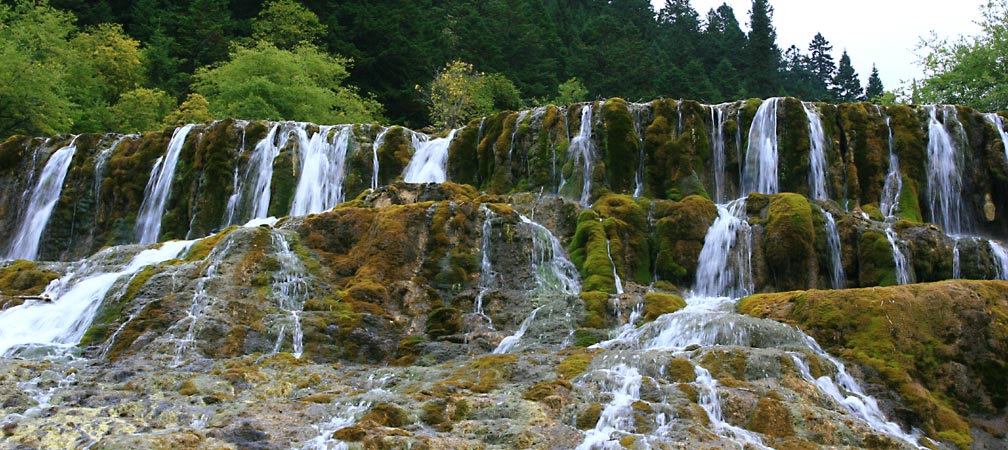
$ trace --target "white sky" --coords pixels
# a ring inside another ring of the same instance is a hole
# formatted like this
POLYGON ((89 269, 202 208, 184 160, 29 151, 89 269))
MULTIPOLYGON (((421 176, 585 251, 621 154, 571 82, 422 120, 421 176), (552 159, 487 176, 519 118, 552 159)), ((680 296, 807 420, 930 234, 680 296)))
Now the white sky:
MULTIPOLYGON (((920 79, 923 75, 914 52, 921 37, 928 37, 933 30, 939 37, 956 38, 961 35, 973 36, 979 33, 980 28, 974 23, 980 19, 980 6, 987 0, 847 0, 843 1, 789 0, 768 0, 774 11, 771 19, 777 33, 777 43, 782 51, 795 44, 804 54, 808 54, 808 45, 818 31, 833 45, 832 55, 836 63, 846 48, 862 85, 866 84, 873 62, 877 67, 886 90, 892 90, 915 78, 920 79)), ((732 7, 743 31, 748 31, 751 0, 691 0, 691 4, 703 20, 709 10, 725 3, 732 7)), ((652 0, 656 10, 665 4, 665 0, 652 0)))

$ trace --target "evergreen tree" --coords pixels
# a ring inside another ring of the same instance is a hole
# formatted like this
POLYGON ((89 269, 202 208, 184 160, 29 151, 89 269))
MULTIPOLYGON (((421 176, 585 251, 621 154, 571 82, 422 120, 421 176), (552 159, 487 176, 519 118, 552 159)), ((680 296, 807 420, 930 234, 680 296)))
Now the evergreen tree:
POLYGON ((840 59, 836 75, 833 80, 832 89, 835 101, 840 102, 851 102, 855 101, 861 96, 862 88, 857 74, 852 66, 846 51, 844 51, 840 59))
POLYGON ((875 101, 884 94, 884 88, 878 72, 877 67, 873 64, 872 70, 867 83, 863 100, 868 101, 875 101))
POLYGON ((697 52, 701 39, 699 15, 690 5, 688 0, 667 0, 657 16, 657 34, 655 40, 654 58, 658 67, 656 80, 654 80, 656 93, 661 96, 699 99, 699 94, 695 88, 702 85, 707 78, 702 65, 698 66, 701 70, 697 71, 695 67, 687 71, 687 66, 695 62, 699 64, 697 52), (701 77, 700 81, 689 77, 701 77))
POLYGON ((712 71, 710 78, 720 96, 716 101, 725 101, 748 97, 741 75, 745 71, 744 56, 743 50, 746 46, 746 35, 741 29, 732 8, 725 3, 716 9, 712 9, 707 13, 706 27, 701 38, 703 44, 700 57, 704 59, 705 66, 708 71, 712 71))
POLYGON ((833 46, 823 37, 821 33, 817 33, 809 45, 808 67, 814 76, 815 83, 815 95, 807 99, 812 100, 829 100, 830 96, 829 87, 832 83, 836 71, 836 67, 831 53, 833 46))
POLYGON ((773 9, 766 0, 753 0, 750 16, 750 32, 748 36, 748 42, 745 50, 748 87, 751 94, 760 97, 768 97, 779 94, 779 73, 781 54, 780 50, 776 43, 776 32, 771 22, 773 9))
POLYGON ((804 100, 815 101, 825 100, 828 95, 825 85, 821 85, 810 65, 810 58, 802 54, 796 46, 792 45, 785 51, 783 61, 784 69, 782 74, 784 93, 804 100))

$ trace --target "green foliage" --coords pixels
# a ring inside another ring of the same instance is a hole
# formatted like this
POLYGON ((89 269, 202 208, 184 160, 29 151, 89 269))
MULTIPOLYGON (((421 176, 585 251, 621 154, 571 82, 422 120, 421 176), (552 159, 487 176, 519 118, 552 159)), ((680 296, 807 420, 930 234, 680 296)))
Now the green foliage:
MULTIPOLYGON (((864 95, 862 99, 868 101, 879 103, 885 103, 879 100, 884 99, 886 94, 876 66, 873 64, 871 73, 866 86, 864 95)), ((887 102, 892 104, 892 101, 887 102)))
POLYGON ((557 91, 557 96, 553 101, 554 104, 559 105, 565 105, 582 102, 586 100, 588 95, 588 91, 577 77, 572 77, 558 86, 557 91))
POLYGON ((191 123, 210 123, 213 119, 209 107, 209 102, 200 94, 194 93, 188 95, 186 100, 164 118, 164 122, 166 126, 180 126, 191 123))
POLYGON ((321 123, 353 123, 370 122, 379 118, 380 106, 373 99, 360 96, 354 88, 343 84, 347 76, 348 60, 324 53, 313 47, 301 46, 293 50, 284 50, 263 41, 252 47, 235 46, 227 63, 197 71, 194 89, 208 100, 214 118, 233 117, 248 119, 300 120, 321 123))
POLYGON ((501 74, 486 74, 476 71, 471 64, 458 60, 447 63, 443 70, 437 74, 430 87, 429 96, 431 121, 436 125, 451 128, 457 128, 477 117, 490 115, 497 111, 520 108, 521 104, 520 94, 512 83, 501 74))
POLYGON ((750 30, 745 52, 749 75, 747 79, 749 92, 757 97, 766 98, 777 92, 779 79, 777 75, 781 57, 780 50, 776 43, 776 32, 771 22, 773 11, 767 0, 753 0, 750 21, 750 30))
POLYGON ((252 25, 252 36, 254 40, 269 42, 277 47, 282 49, 291 50, 303 44, 317 45, 328 28, 320 22, 317 15, 299 3, 293 0, 272 0, 265 3, 252 25))
POLYGON ((110 127, 117 132, 131 133, 154 130, 161 127, 163 118, 170 112, 174 104, 174 100, 166 92, 156 89, 139 88, 123 93, 117 102, 110 108, 110 127))
POLYGON ((838 102, 854 102, 861 96, 862 88, 857 74, 853 68, 849 57, 844 50, 839 62, 836 74, 833 79, 831 90, 834 96, 834 100, 838 102))
POLYGON ((1008 110, 1008 69, 1004 57, 1008 52, 1008 0, 990 0, 981 9, 981 34, 974 36, 960 36, 955 42, 939 38, 934 34, 928 39, 921 41, 918 50, 924 54, 919 61, 926 76, 915 93, 919 102, 963 104, 984 111, 1008 110))
POLYGON ((63 95, 65 87, 63 62, 68 53, 66 37, 72 30, 72 16, 35 2, 19 1, 12 4, 0 4, 0 59, 3 63, 0 67, 0 135, 23 134, 33 135, 48 134, 67 130, 71 123, 69 112, 71 105, 68 99, 63 95))

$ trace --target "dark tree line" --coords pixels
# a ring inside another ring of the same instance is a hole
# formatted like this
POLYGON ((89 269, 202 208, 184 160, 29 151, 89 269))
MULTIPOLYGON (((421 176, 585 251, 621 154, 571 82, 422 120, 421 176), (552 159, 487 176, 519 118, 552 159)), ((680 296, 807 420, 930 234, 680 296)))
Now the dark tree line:
MULTIPOLYGON (((421 92, 448 61, 463 60, 482 72, 501 74, 514 83, 527 104, 556 99, 558 86, 574 76, 584 84, 590 98, 616 96, 636 100, 667 97, 719 102, 741 98, 792 95, 809 100, 846 101, 880 95, 882 88, 875 71, 868 84, 872 91, 865 94, 845 52, 835 65, 830 43, 820 35, 814 37, 806 53, 794 47, 783 51, 777 46, 772 7, 767 0, 753 0, 748 19, 751 31, 744 33, 734 10, 726 3, 701 15, 687 0, 666 0, 664 7, 655 12, 649 0, 392 0, 380 2, 303 0, 298 2, 317 15, 323 34, 315 43, 322 50, 352 60, 348 82, 384 105, 386 117, 393 122, 417 126, 428 124, 427 101, 421 92)), ((127 34, 142 44, 149 83, 181 100, 189 93, 196 69, 226 61, 232 44, 253 42, 255 20, 265 4, 260 0, 222 2, 211 0, 51 0, 51 6, 74 13, 79 28, 110 22, 120 23, 127 34)))

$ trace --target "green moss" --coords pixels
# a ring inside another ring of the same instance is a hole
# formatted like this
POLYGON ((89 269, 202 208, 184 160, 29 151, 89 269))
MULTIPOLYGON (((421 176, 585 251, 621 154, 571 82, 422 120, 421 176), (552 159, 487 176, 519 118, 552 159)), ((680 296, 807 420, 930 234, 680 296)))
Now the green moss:
POLYGON ((219 244, 221 240, 228 236, 230 233, 239 228, 238 226, 232 226, 218 233, 200 240, 193 244, 190 248, 185 257, 185 261, 198 261, 206 259, 215 247, 219 244))
POLYGON ((672 313, 686 307, 686 302, 680 296, 672 294, 667 294, 650 292, 644 295, 644 314, 643 318, 645 322, 653 321, 662 315, 672 313))
POLYGON ((921 213, 920 204, 918 198, 918 189, 915 181, 904 176, 902 186, 898 208, 898 215, 901 220, 905 220, 917 223, 923 223, 923 217, 921 213))
POLYGON ((156 266, 147 266, 131 278, 127 287, 121 296, 111 298, 107 301, 102 302, 90 326, 80 341, 80 345, 84 347, 100 344, 110 337, 123 319, 124 312, 140 291, 155 274, 159 273, 162 269, 156 266))
POLYGON ((746 428, 776 438, 785 438, 795 435, 793 419, 787 407, 780 401, 769 396, 759 398, 748 420, 746 428))
POLYGON ((906 405, 920 417, 916 424, 933 438, 946 439, 961 447, 969 444, 970 429, 965 416, 976 414, 982 416, 1003 407, 1006 402, 1003 386, 1008 380, 1000 353, 989 353, 991 348, 1002 348, 1008 340, 1008 283, 948 281, 900 286, 834 291, 791 292, 748 297, 739 302, 738 309, 742 313, 795 323, 831 352, 871 368, 889 388, 898 393, 906 405), (975 380, 968 389, 962 389, 958 379, 975 380))
POLYGON ((447 167, 447 178, 455 182, 468 184, 476 186, 480 186, 478 149, 481 119, 473 120, 457 132, 449 147, 447 167))
POLYGON ((399 428, 409 423, 409 415, 406 410, 394 404, 384 402, 380 402, 371 407, 361 418, 360 421, 370 421, 384 427, 399 428))
POLYGON ((851 197, 855 197, 860 204, 876 203, 880 200, 885 177, 888 171, 889 147, 888 128, 883 117, 879 116, 872 105, 865 103, 849 103, 838 106, 841 124, 845 134, 847 147, 852 155, 851 161, 856 167, 858 191, 848 193, 851 197))
POLYGON ((646 206, 626 195, 608 194, 598 199, 593 206, 599 217, 605 218, 602 225, 610 241, 609 252, 612 256, 613 262, 609 264, 609 271, 615 263, 618 272, 627 281, 632 280, 645 285, 651 281, 651 255, 650 242, 647 234, 648 226, 646 206))
POLYGON ((608 321, 607 305, 609 297, 608 293, 595 291, 583 291, 580 296, 585 308, 585 317, 583 325, 589 328, 605 328, 608 321))
POLYGON ((52 270, 40 269, 35 261, 15 260, 0 269, 0 294, 7 296, 29 296, 41 294, 50 282, 60 276, 52 270))
POLYGON ((678 104, 670 100, 655 100, 654 105, 654 119, 647 129, 645 135, 645 196, 677 200, 694 194, 709 198, 700 174, 706 173, 705 168, 710 156, 710 148, 707 127, 703 122, 705 115, 702 105, 689 101, 678 104), (679 134, 679 109, 683 112, 683 133, 679 134))
POLYGON ((574 331, 573 338, 573 346, 578 347, 588 347, 606 339, 607 335, 601 332, 597 329, 589 329, 579 328, 574 331))
POLYGON ((859 286, 890 286, 896 284, 896 271, 892 248, 884 232, 876 229, 868 229, 863 232, 858 243, 857 251, 859 272, 858 276, 859 286))
POLYGON ((389 128, 384 137, 382 144, 378 150, 379 168, 380 166, 379 178, 380 180, 379 185, 388 185, 395 181, 399 178, 412 156, 413 152, 411 137, 407 135, 406 130, 399 126, 394 126, 389 128))
POLYGON ((764 256, 767 265, 771 283, 779 290, 785 290, 803 288, 809 285, 809 272, 817 257, 814 252, 815 230, 813 226, 811 206, 805 198, 797 194, 785 193, 772 196, 769 204, 763 242, 764 256))
POLYGON ((810 144, 809 131, 809 122, 801 101, 792 97, 787 97, 778 104, 777 114, 778 118, 777 128, 778 156, 778 178, 781 191, 793 192, 805 194, 809 193, 809 184, 808 180, 810 144))
POLYGON ((578 413, 575 423, 578 429, 583 430, 593 429, 596 425, 601 416, 604 407, 599 403, 595 402, 589 404, 578 413))
POLYGON ((702 249, 707 230, 718 215, 715 204, 702 196, 688 196, 681 201, 668 204, 655 213, 657 220, 654 237, 655 245, 655 272, 659 279, 668 280, 680 284, 690 284, 694 278, 699 254, 702 249))
POLYGON ((640 155, 639 140, 636 132, 634 119, 629 112, 627 102, 620 98, 611 98, 601 105, 601 115, 603 126, 603 158, 606 163, 606 175, 611 190, 618 193, 632 193, 636 186, 635 181, 640 155))
POLYGON ((528 167, 531 170, 528 181, 531 186, 543 186, 547 192, 556 192, 560 182, 560 170, 569 143, 565 118, 556 106, 548 105, 543 112, 538 135, 534 147, 530 151, 528 167))
POLYGON ((595 349, 579 349, 573 350, 565 351, 565 356, 558 365, 557 370, 558 376, 563 379, 569 380, 583 373, 587 370, 598 351, 595 349))
POLYGON ((456 334, 461 331, 462 325, 462 314, 458 309, 449 307, 442 307, 433 310, 427 317, 427 334, 432 339, 437 339, 446 336, 456 334))
POLYGON ((606 242, 607 238, 605 226, 596 212, 592 210, 586 210, 579 215, 575 235, 568 247, 571 260, 578 269, 582 277, 582 291, 597 291, 609 293, 616 293, 615 282, 606 242))
POLYGON ((696 374, 692 363, 688 360, 684 358, 673 358, 669 363, 667 367, 668 379, 669 381, 679 383, 693 383, 696 379, 696 374))

